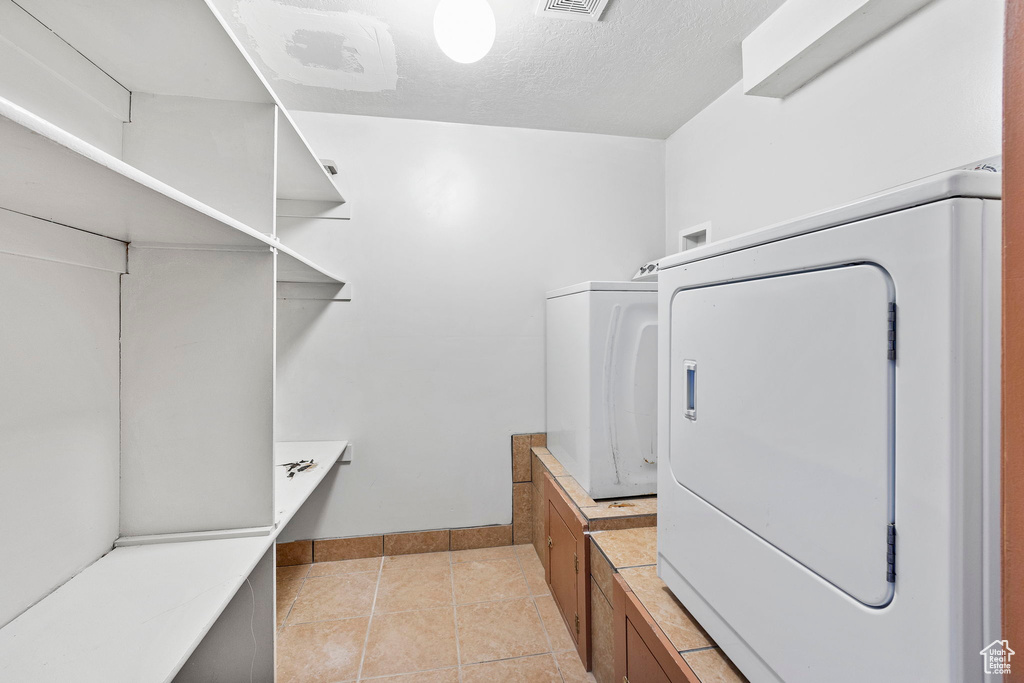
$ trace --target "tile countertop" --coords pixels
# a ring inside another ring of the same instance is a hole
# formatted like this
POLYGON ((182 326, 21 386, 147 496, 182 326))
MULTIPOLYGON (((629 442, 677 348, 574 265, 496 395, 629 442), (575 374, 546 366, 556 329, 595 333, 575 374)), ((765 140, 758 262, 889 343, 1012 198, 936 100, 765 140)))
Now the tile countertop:
MULTIPOLYGON (((568 473, 547 448, 538 446, 532 448, 535 470, 538 465, 548 471, 579 509, 589 523, 591 530, 603 530, 639 527, 652 527, 656 525, 657 502, 656 496, 651 496, 595 501, 572 476, 568 473)), ((533 472, 533 478, 542 477, 543 473, 533 472)))
POLYGON ((600 586, 602 573, 618 572, 628 586, 684 660, 703 683, 741 683, 747 680, 732 664, 728 658, 680 602, 675 597, 657 575, 656 560, 656 527, 591 532, 591 540, 598 553, 592 553, 591 571, 600 586))

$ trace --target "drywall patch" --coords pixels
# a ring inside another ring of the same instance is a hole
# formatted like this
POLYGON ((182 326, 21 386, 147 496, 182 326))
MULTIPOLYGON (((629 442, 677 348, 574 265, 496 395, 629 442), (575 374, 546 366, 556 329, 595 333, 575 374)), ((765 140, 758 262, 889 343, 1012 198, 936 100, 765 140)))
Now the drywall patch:
POLYGON ((269 0, 239 0, 234 14, 246 28, 253 48, 278 79, 301 85, 365 92, 377 92, 396 89, 397 65, 394 44, 387 26, 377 18, 359 13, 298 7, 269 0))
POLYGON ((299 29, 286 44, 286 52, 307 66, 341 70, 353 73, 366 73, 359 59, 359 53, 357 49, 347 44, 345 36, 330 32, 299 29))

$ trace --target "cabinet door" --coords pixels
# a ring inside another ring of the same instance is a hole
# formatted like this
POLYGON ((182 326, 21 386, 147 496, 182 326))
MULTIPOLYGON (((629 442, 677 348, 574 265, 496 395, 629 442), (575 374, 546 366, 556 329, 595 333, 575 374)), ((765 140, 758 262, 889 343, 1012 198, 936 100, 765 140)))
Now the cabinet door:
POLYGON ((615 574, 613 588, 614 672, 614 681, 624 683, 701 683, 627 585, 620 575, 615 574))
POLYGON ((590 642, 589 619, 590 597, 588 525, 561 488, 550 476, 546 474, 545 495, 545 528, 547 543, 547 561, 546 578, 556 605, 560 611, 586 670, 590 670, 590 642))
POLYGON ((566 620, 573 640, 578 643, 579 635, 576 629, 579 612, 579 603, 577 593, 577 575, 575 569, 578 558, 576 551, 576 538, 557 509, 549 502, 548 506, 549 534, 550 543, 549 548, 550 584, 552 596, 566 620))
POLYGON ((655 656, 639 634, 631 621, 627 619, 626 624, 626 668, 625 679, 637 683, 671 683, 671 680, 659 663, 655 656))

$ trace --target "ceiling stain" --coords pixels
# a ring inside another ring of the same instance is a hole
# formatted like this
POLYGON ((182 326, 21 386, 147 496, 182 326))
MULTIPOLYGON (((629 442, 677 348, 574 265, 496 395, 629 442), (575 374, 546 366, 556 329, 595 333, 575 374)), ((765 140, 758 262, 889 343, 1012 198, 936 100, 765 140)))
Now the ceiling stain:
POLYGON ((375 17, 352 11, 348 12, 298 6, 265 0, 239 0, 233 13, 245 28, 251 46, 261 59, 272 71, 274 79, 300 85, 370 93, 395 90, 397 81, 397 64, 394 44, 387 25, 375 17))

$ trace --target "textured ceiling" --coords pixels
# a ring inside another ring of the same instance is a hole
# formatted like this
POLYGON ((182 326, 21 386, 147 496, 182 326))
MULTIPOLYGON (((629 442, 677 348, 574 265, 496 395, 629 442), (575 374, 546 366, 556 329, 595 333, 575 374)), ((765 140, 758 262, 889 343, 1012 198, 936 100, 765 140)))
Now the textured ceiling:
POLYGON ((489 0, 496 16, 497 36, 493 49, 482 61, 467 65, 454 63, 441 52, 433 38, 432 20, 436 2, 429 0, 217 0, 228 20, 284 102, 291 109, 660 138, 665 138, 741 78, 740 41, 783 2, 779 0, 611 0, 599 24, 546 18, 533 14, 537 0, 489 0))

